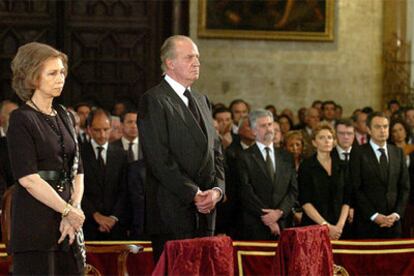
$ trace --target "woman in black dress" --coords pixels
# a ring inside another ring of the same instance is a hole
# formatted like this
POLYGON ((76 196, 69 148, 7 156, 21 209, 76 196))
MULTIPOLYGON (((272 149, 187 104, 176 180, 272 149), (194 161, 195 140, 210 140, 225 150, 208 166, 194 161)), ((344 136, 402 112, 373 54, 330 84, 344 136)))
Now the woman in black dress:
POLYGON ((338 160, 331 157, 331 152, 334 146, 335 140, 335 133, 332 127, 327 124, 321 124, 315 128, 313 133, 312 142, 318 152, 301 163, 298 174, 299 194, 299 200, 303 209, 302 225, 311 225, 315 224, 324 225, 328 225, 330 238, 335 240, 340 238, 344 226, 349 212, 349 200, 351 191, 351 187, 346 181, 346 164, 338 160))
POLYGON ((83 172, 72 124, 66 111, 59 105, 53 105, 53 99, 61 94, 67 73, 67 59, 66 55, 47 45, 33 42, 20 47, 12 63, 13 80, 12 85, 16 93, 25 104, 12 113, 7 136, 13 174, 18 181, 12 202, 11 251, 13 255, 13 275, 60 275, 64 274, 79 275, 83 273, 83 263, 75 257, 78 252, 74 242, 84 222, 84 214, 79 208, 83 193, 83 172))

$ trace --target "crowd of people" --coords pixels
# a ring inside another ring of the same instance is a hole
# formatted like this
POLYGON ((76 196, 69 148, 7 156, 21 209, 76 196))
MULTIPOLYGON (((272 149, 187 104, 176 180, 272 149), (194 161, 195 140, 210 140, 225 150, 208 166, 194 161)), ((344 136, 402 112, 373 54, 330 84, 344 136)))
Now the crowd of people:
MULTIPOLYGON (((252 240, 276 240, 284 228, 316 224, 328 226, 330 239, 359 238, 389 238, 414 237, 414 193, 410 191, 410 181, 414 181, 414 108, 401 106, 397 100, 390 101, 385 112, 374 111, 371 107, 356 108, 349 118, 343 116, 342 106, 331 100, 314 102, 308 107, 300 107, 296 115, 289 109, 278 110, 284 103, 253 110, 244 99, 236 99, 229 104, 210 103, 208 99, 192 90, 191 86, 198 78, 200 66, 198 48, 187 36, 173 36, 166 40, 161 49, 162 68, 166 77, 159 84, 144 94, 138 108, 128 101, 117 101, 110 111, 87 101, 65 108, 52 102, 62 91, 67 70, 67 56, 44 44, 30 43, 20 48, 13 62, 13 87, 24 103, 20 106, 6 99, 0 106, 0 193, 18 181, 13 202, 14 217, 12 238, 17 272, 24 273, 31 271, 45 271, 38 267, 52 257, 57 264, 68 257, 66 251, 52 242, 72 244, 82 227, 86 240, 133 240, 152 239, 155 261, 159 256, 167 240, 225 234, 235 239, 252 240), (28 236, 18 229, 31 226, 38 229, 28 236), (38 62, 28 65, 23 61, 29 58, 38 62), (41 225, 56 225, 47 231, 41 225), (29 261, 32 266, 23 265, 29 261)), ((73 263, 72 272, 78 268, 73 263)))

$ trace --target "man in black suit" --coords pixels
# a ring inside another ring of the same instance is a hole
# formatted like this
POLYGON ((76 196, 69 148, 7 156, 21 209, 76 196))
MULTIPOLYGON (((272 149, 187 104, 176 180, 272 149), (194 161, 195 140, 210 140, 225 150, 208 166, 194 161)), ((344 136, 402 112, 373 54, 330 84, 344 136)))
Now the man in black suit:
POLYGON ((122 130, 123 136, 119 139, 111 143, 122 149, 126 152, 127 156, 128 162, 131 163, 138 160, 138 159, 142 159, 142 154, 140 148, 138 136, 138 132, 137 121, 138 115, 136 110, 130 109, 125 111, 125 113, 120 116, 122 126, 122 130))
POLYGON ((139 118, 138 122, 141 141, 147 169, 145 189, 146 211, 146 229, 151 236, 154 260, 158 259, 162 251, 165 241, 170 240, 190 238, 200 236, 213 235, 215 226, 215 204, 220 201, 224 194, 224 179, 223 158, 219 141, 213 125, 210 104, 207 98, 193 91, 191 85, 199 78, 199 55, 198 48, 190 38, 183 36, 172 36, 166 40, 161 48, 161 56, 162 66, 165 76, 161 83, 146 92, 140 101, 139 118))
POLYGON ((256 137, 256 143, 244 151, 240 154, 239 171, 240 176, 243 228, 242 239, 265 240, 272 240, 277 238, 283 228, 291 226, 292 218, 292 209, 297 199, 298 189, 295 170, 292 156, 285 151, 276 148, 273 144, 273 139, 274 131, 272 113, 266 110, 254 110, 249 115, 249 121, 252 129, 256 137))
POLYGON ((239 122, 238 131, 239 139, 235 139, 229 147, 225 151, 225 168, 226 190, 225 198, 217 207, 217 219, 216 232, 220 234, 226 234, 230 236, 234 239, 239 239, 241 230, 241 222, 240 207, 241 203, 239 199, 240 187, 237 166, 237 161, 241 152, 251 146, 255 141, 255 136, 250 127, 248 117, 242 117, 239 122))
POLYGON ((108 143, 109 135, 111 128, 110 114, 102 109, 98 109, 90 112, 87 119, 87 128, 91 139, 90 143, 83 144, 81 148, 85 179, 84 183, 85 189, 82 205, 86 218, 84 225, 85 237, 88 240, 122 240, 126 238, 125 214, 126 198, 125 188, 126 182, 126 172, 127 162, 126 155, 123 150, 108 143))
POLYGON ((404 212, 408 200, 410 187, 405 157, 402 150, 386 142, 389 135, 389 121, 385 114, 381 112, 374 112, 369 115, 367 120, 368 130, 371 137, 369 143, 363 145, 359 147, 354 158, 351 159, 351 167, 352 179, 355 186, 355 224, 357 237, 362 238, 397 238, 401 237, 401 226, 400 219, 404 212))
MULTIPOLYGON (((342 162, 346 169, 346 175, 347 181, 345 182, 350 184, 348 185, 352 185, 352 181, 350 179, 350 175, 349 164, 351 159, 354 156, 358 146, 353 146, 354 141, 355 137, 355 132, 353 122, 349 119, 338 119, 335 123, 335 128, 337 139, 337 144, 332 151, 332 157, 342 162)), ((353 228, 352 226, 354 214, 353 201, 350 202, 350 207, 346 225, 345 226, 341 237, 346 239, 353 237, 353 228)))

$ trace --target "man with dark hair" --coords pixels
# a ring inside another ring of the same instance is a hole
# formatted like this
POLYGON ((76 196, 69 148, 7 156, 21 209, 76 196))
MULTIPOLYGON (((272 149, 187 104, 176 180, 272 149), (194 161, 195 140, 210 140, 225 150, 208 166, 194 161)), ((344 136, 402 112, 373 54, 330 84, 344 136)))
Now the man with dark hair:
POLYGON ((232 114, 232 118, 233 122, 232 130, 233 134, 238 134, 238 125, 241 118, 247 116, 248 112, 249 114, 250 107, 248 103, 242 99, 235 99, 230 103, 229 108, 232 114))
POLYGON ((85 190, 82 205, 86 218, 84 226, 85 236, 86 240, 121 240, 126 239, 126 223, 125 218, 126 196, 126 172, 127 162, 126 155, 123 150, 113 145, 108 143, 111 129, 111 118, 110 113, 102 109, 97 109, 90 112, 87 118, 87 129, 91 139, 89 143, 84 143, 81 147, 81 154, 83 162, 84 172, 85 178, 84 182, 85 190))
POLYGON ((313 154, 315 153, 315 148, 312 143, 312 137, 313 129, 319 124, 320 120, 320 114, 318 109, 313 107, 306 109, 305 116, 305 126, 301 131, 304 143, 303 153, 305 157, 309 157, 313 154))
POLYGON ((226 149, 233 141, 233 135, 231 131, 232 129, 232 115, 231 111, 227 108, 226 107, 222 107, 214 110, 213 114, 213 118, 216 120, 218 127, 218 131, 223 148, 224 149, 226 149))
MULTIPOLYGON (((410 106, 405 109, 404 116, 406 122, 410 128, 410 132, 406 134, 409 136, 409 140, 408 143, 413 144, 414 142, 414 107, 410 106)), ((413 188, 414 190, 414 187, 413 188)))
POLYGON ((74 109, 78 115, 80 120, 80 127, 79 131, 78 140, 80 144, 89 142, 90 138, 86 130, 86 120, 88 116, 92 109, 90 105, 91 104, 89 104, 85 102, 81 102, 77 104, 76 104, 74 109))
MULTIPOLYGON (((350 161, 353 157, 356 151, 356 147, 352 147, 355 137, 355 133, 353 123, 350 119, 338 119, 335 124, 335 128, 337 140, 337 145, 332 151, 332 158, 343 161, 338 163, 346 167, 346 185, 352 185, 352 182, 350 178, 349 165, 350 161)), ((353 223, 354 211, 353 204, 354 203, 350 202, 350 207, 347 221, 349 222, 345 225, 342 237, 345 238, 349 238, 353 235, 350 223, 353 223)))
POLYGON ((137 122, 138 114, 136 110, 127 110, 120 116, 120 120, 122 127, 122 135, 121 139, 115 140, 112 144, 124 150, 127 155, 128 162, 130 163, 137 160, 142 158, 140 148, 138 136, 138 131, 137 122))
POLYGON ((165 75, 161 83, 147 91, 141 98, 139 113, 139 133, 147 169, 145 188, 146 216, 146 228, 151 237, 155 263, 161 255, 165 242, 169 240, 184 239, 200 236, 210 236, 214 234, 215 226, 215 206, 223 198, 225 190, 224 179, 223 157, 219 140, 213 125, 210 103, 206 97, 194 91, 191 85, 198 79, 200 66, 198 49, 196 45, 189 37, 176 35, 166 39, 161 48, 162 69, 165 75))
POLYGON ((355 114, 352 118, 353 122, 354 122, 355 134, 354 146, 362 145, 367 143, 369 139, 367 121, 368 113, 364 112, 365 111, 361 111, 356 113, 355 114))
POLYGON ((359 148, 351 162, 351 167, 352 179, 355 186, 355 222, 356 234, 358 238, 397 238, 401 237, 401 224, 400 220, 404 213, 405 208, 408 201, 410 187, 405 157, 403 152, 400 148, 386 143, 389 136, 389 121, 385 114, 381 112, 373 112, 368 116, 367 123, 369 133, 371 137, 369 143, 363 145, 359 148))
POLYGON ((391 115, 399 111, 400 107, 401 107, 399 101, 395 99, 393 99, 389 101, 387 105, 388 111, 390 112, 390 116, 391 115))
POLYGON ((273 140, 274 133, 273 120, 273 115, 268 111, 260 109, 251 112, 249 115, 249 122, 255 136, 256 143, 240 154, 239 164, 241 208, 242 208, 242 239, 255 240, 274 240, 280 235, 280 231, 286 227, 291 226, 292 220, 292 209, 297 199, 298 189, 295 170, 292 156, 285 151, 274 147, 273 140))
POLYGON ((330 100, 323 102, 321 108, 322 113, 322 117, 323 121, 329 124, 334 128, 336 116, 336 104, 334 101, 330 100))

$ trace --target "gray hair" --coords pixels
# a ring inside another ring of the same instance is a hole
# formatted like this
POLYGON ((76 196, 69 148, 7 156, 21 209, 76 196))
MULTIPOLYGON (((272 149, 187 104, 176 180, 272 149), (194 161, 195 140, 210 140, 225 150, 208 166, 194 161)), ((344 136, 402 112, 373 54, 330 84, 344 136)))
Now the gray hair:
POLYGON ((273 115, 270 111, 263 109, 256 109, 249 113, 249 119, 250 127, 253 129, 257 128, 256 127, 256 120, 259 118, 266 117, 270 117, 273 121, 273 115))
POLYGON ((189 37, 181 35, 175 35, 171 36, 166 39, 161 47, 160 53, 161 65, 162 72, 165 73, 167 69, 165 63, 167 59, 171 59, 175 58, 176 54, 176 50, 175 45, 176 47, 176 41, 181 40, 188 40, 192 41, 189 37))

